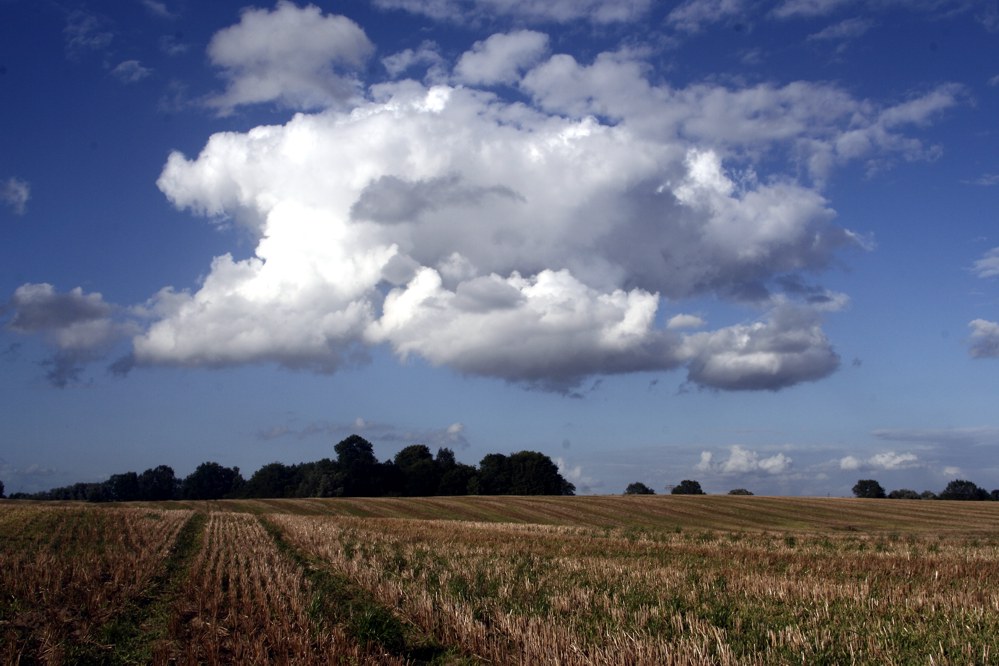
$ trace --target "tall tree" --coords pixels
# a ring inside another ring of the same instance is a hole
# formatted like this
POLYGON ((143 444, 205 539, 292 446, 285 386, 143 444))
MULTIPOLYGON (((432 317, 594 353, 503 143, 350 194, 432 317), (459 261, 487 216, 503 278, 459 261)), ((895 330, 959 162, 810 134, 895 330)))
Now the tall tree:
POLYGON ((655 494, 655 492, 652 488, 641 482, 633 482, 626 487, 624 494, 627 495, 634 495, 638 494, 643 495, 649 494, 647 495, 655 494))
POLYGON ((374 454, 372 443, 355 434, 348 437, 335 445, 334 449, 337 455, 338 479, 335 494, 342 496, 369 496, 381 494, 381 477, 385 475, 374 454))
POLYGON ((873 479, 861 479, 853 486, 852 491, 856 498, 885 498, 886 494, 884 489, 879 482, 873 479))

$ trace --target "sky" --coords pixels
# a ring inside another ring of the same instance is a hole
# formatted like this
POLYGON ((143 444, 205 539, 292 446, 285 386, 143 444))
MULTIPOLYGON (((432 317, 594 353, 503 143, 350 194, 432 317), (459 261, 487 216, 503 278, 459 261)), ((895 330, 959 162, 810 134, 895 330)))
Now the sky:
POLYGON ((463 463, 476 464, 486 453, 534 450, 549 455, 581 494, 614 494, 638 480, 661 492, 693 478, 710 494, 745 487, 758 494, 847 496, 858 478, 877 478, 886 489, 941 490, 956 477, 999 488, 999 4, 994 0, 361 0, 251 4, 181 0, 0 0, 0 477, 8 492, 35 491, 168 464, 182 477, 207 460, 252 472, 268 462, 295 463, 333 456, 332 445, 354 432, 369 440, 383 461, 411 443, 452 448, 463 463))

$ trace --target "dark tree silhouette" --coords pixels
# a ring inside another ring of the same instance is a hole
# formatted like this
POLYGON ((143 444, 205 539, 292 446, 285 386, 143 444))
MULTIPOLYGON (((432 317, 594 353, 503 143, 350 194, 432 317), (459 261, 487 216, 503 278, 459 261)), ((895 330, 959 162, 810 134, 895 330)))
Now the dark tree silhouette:
POLYGON ((642 482, 633 482, 626 487, 624 494, 627 495, 637 495, 635 494, 648 495, 655 494, 654 490, 642 482))
POLYGON ((683 480, 671 490, 671 494, 696 495, 701 495, 705 494, 702 489, 698 481, 694 480, 687 480, 683 480))
POLYGON ((871 479, 861 479, 853 486, 852 491, 856 498, 885 498, 886 494, 884 489, 878 481, 871 479))
POLYGON ((426 445, 414 444, 404 448, 395 455, 394 463, 403 477, 403 494, 407 496, 428 496, 435 495, 440 482, 440 473, 437 465, 430 450, 426 445))
POLYGON ((5 496, 5 490, 4 485, 2 481, 0 481, 0 499, 3 499, 5 496))
POLYGON ((161 501, 175 499, 178 495, 179 483, 172 468, 165 465, 160 465, 152 469, 148 469, 138 476, 138 487, 139 499, 147 501, 161 501))
POLYGON ((729 491, 728 495, 734 495, 751 496, 755 494, 744 488, 737 488, 729 491))
POLYGON ((232 496, 238 492, 244 481, 237 467, 227 468, 215 462, 206 462, 199 465, 182 483, 182 495, 185 499, 200 500, 220 499, 232 496))
POLYGON ((370 496, 380 494, 381 485, 380 478, 384 474, 374 454, 372 443, 357 435, 352 435, 335 445, 334 449, 337 455, 338 482, 333 494, 341 496, 370 496))
POLYGON ((950 482, 947 486, 944 491, 940 493, 939 499, 946 500, 961 500, 965 501, 974 500, 980 501, 989 499, 989 493, 970 481, 958 479, 950 482))
POLYGON ((906 499, 917 500, 921 499, 920 494, 913 490, 909 489, 896 489, 898 490, 893 490, 888 494, 888 498, 893 499, 906 499))

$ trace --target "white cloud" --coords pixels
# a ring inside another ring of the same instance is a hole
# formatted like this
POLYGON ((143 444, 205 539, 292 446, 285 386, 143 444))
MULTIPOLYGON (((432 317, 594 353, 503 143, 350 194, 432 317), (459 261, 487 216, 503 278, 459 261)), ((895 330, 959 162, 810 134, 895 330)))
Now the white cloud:
POLYGON ((973 358, 999 358, 999 323, 981 319, 975 319, 968 324, 971 329, 970 347, 969 352, 973 358))
POLYGON ((989 250, 981 259, 974 261, 973 270, 979 278, 987 278, 999 276, 999 247, 989 250))
POLYGON ((86 52, 102 51, 108 48, 113 40, 114 35, 110 30, 106 20, 96 15, 80 10, 74 10, 68 14, 67 23, 63 31, 69 56, 79 56, 86 52))
POLYGON ((816 315, 808 311, 789 307, 778 307, 767 321, 733 326, 713 331, 693 334, 684 341, 689 380, 703 386, 726 390, 777 390, 805 381, 813 381, 826 377, 839 367, 839 358, 821 329, 816 315))
POLYGON ((512 84, 519 80, 523 71, 536 64, 547 51, 548 43, 548 35, 526 29, 506 34, 494 34, 484 41, 476 42, 470 51, 465 52, 460 58, 455 68, 455 75, 458 81, 473 85, 480 85, 512 84))
MULTIPOLYGON (((171 154, 157 184, 176 207, 246 227, 258 244, 250 258, 217 257, 200 285, 191 290, 164 289, 147 304, 152 324, 133 341, 136 362, 214 366, 266 362, 330 372, 357 360, 371 344, 388 344, 402 359, 412 355, 461 371, 567 392, 590 375, 685 368, 690 383, 723 390, 776 390, 828 376, 840 361, 821 327, 821 317, 844 307, 848 297, 803 282, 799 275, 822 271, 847 247, 866 247, 858 234, 834 225, 834 213, 818 189, 792 178, 803 157, 828 156, 822 171, 847 160, 918 152, 923 144, 903 134, 956 102, 959 90, 949 85, 894 106, 858 100, 835 86, 800 83, 734 88, 698 83, 682 89, 650 83, 643 53, 631 50, 600 54, 587 66, 564 54, 538 61, 548 46, 543 33, 522 31, 492 36, 466 53, 454 71, 464 86, 430 85, 407 79, 374 85, 344 107, 344 98, 327 97, 321 112, 297 114, 288 123, 213 135, 196 158, 171 154), (657 324, 660 303, 700 295, 751 304, 762 313, 756 321, 694 332, 706 322, 690 314, 657 324), (510 102, 474 86, 497 81, 520 86, 532 103, 510 102), (736 155, 744 166, 736 172, 729 165, 736 155)), ((348 20, 281 2, 273 12, 251 10, 211 42, 235 73, 238 62, 267 75, 290 44, 305 43, 306 66, 291 69, 312 72, 316 63, 363 61, 371 45, 348 20), (327 29, 355 36, 353 44, 317 37, 327 29), (272 41, 254 39, 271 28, 272 41)), ((384 62, 396 76, 418 61, 444 70, 434 44, 384 62)), ((288 103, 283 85, 273 98, 288 103)))
POLYGON ((706 24, 718 22, 743 13, 746 9, 744 0, 686 0, 683 4, 673 9, 667 17, 667 22, 680 30, 691 33, 698 32, 706 24))
POLYGON ((260 238, 255 257, 240 261, 220 256, 196 293, 164 291, 151 304, 160 319, 134 342, 138 362, 218 365, 267 361, 332 371, 351 358, 361 343, 389 342, 402 357, 412 353, 459 370, 564 390, 587 375, 688 366, 690 381, 722 389, 777 389, 829 374, 838 362, 815 317, 783 306, 766 321, 683 337, 653 327, 661 292, 680 296, 707 291, 734 292, 779 273, 823 265, 846 236, 828 224, 830 215, 820 195, 788 183, 736 184, 711 151, 678 154, 671 144, 643 139, 625 129, 545 115, 500 103, 473 90, 403 83, 376 89, 381 101, 368 103, 347 114, 336 111, 298 116, 285 126, 215 135, 195 161, 172 155, 158 183, 175 205, 212 216, 231 215, 260 238), (381 282, 398 285, 382 300, 381 282))
POLYGON ((950 477, 957 477, 961 475, 962 471, 960 467, 952 466, 947 466, 942 469, 942 475, 950 477))
POLYGON ((854 2, 857 0, 785 0, 772 12, 779 18, 808 17, 823 16, 831 13, 843 6, 854 2))
POLYGON ((460 23, 484 17, 504 16, 524 21, 540 23, 562 23, 576 21, 587 21, 599 24, 609 24, 634 21, 646 13, 652 0, 373 0, 376 6, 383 9, 398 9, 440 20, 460 23))
POLYGON ((425 41, 416 49, 406 49, 400 52, 384 57, 381 62, 391 77, 396 78, 415 67, 424 66, 428 71, 428 78, 432 81, 442 81, 445 77, 446 60, 440 54, 438 45, 431 41, 425 41))
POLYGON ((16 215, 23 215, 26 211, 27 202, 30 200, 30 184, 26 181, 15 177, 11 177, 0 183, 0 200, 11 208, 16 215))
POLYGON ((700 328, 706 325, 705 320, 698 316, 690 314, 679 314, 670 318, 667 323, 667 329, 671 330, 686 329, 693 329, 700 328))
POLYGON ((839 464, 840 469, 845 471, 868 470, 892 471, 902 469, 908 469, 922 466, 918 456, 912 453, 899 453, 892 451, 887 451, 876 454, 865 459, 861 459, 854 456, 846 456, 840 459, 839 464))
POLYGON ((175 18, 175 14, 169 10, 165 3, 158 0, 140 0, 149 13, 160 18, 166 18, 168 19, 175 18))
POLYGON ((700 461, 696 467, 697 470, 705 473, 712 472, 728 476, 757 473, 764 473, 774 475, 781 474, 788 471, 793 466, 793 460, 788 456, 782 453, 778 453, 772 456, 763 457, 757 452, 750 450, 738 445, 729 446, 729 454, 727 458, 716 462, 712 453, 708 451, 701 452, 700 461))
POLYGON ((231 112, 237 106, 267 102, 277 102, 294 109, 315 109, 350 100, 358 95, 358 83, 351 73, 362 66, 375 49, 357 23, 343 16, 325 15, 314 4, 300 8, 286 0, 280 0, 273 11, 252 8, 244 10, 239 23, 215 33, 209 45, 208 54, 211 62, 222 69, 229 86, 224 92, 209 99, 208 103, 223 113, 231 112))
POLYGON ((110 72, 123 83, 130 84, 136 83, 148 77, 152 72, 152 70, 144 66, 138 60, 128 60, 120 63, 110 72))
POLYGON ((848 41, 858 38, 870 30, 874 25, 873 21, 865 18, 856 17, 847 19, 829 26, 820 31, 809 36, 807 40, 814 41, 848 41))
POLYGON ((544 110, 580 117, 592 115, 619 120, 633 130, 657 139, 683 137, 694 142, 703 151, 708 148, 719 154, 773 151, 782 148, 792 153, 818 183, 824 181, 834 167, 858 160, 865 160, 871 173, 886 168, 895 157, 911 161, 937 157, 939 150, 905 134, 906 128, 925 125, 963 99, 964 88, 956 84, 945 84, 891 106, 856 99, 837 86, 799 81, 777 87, 770 83, 735 89, 704 82, 676 90, 664 84, 651 87, 646 74, 646 65, 637 52, 600 53, 591 65, 580 64, 570 55, 558 54, 527 73, 521 85, 544 110))

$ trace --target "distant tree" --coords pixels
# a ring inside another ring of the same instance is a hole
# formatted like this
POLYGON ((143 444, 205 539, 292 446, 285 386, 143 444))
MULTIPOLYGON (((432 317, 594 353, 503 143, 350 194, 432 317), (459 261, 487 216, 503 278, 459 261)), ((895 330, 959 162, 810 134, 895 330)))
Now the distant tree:
POLYGON ((504 454, 492 453, 483 457, 479 464, 477 474, 472 483, 472 490, 475 494, 486 495, 492 495, 511 494, 511 471, 508 457, 504 454))
POLYGON ((480 463, 478 473, 469 482, 470 493, 484 495, 573 495, 576 487, 562 477, 556 464, 547 456, 538 452, 522 451, 507 456, 503 454, 487 454, 480 463))
POLYGON ((624 494, 627 495, 649 495, 656 494, 654 490, 642 482, 633 482, 626 487, 624 494))
POLYGON ((917 500, 922 499, 920 494, 913 490, 909 489, 897 489, 892 491, 888 494, 888 498, 893 499, 904 499, 917 500))
POLYGON ((0 481, 0 499, 3 499, 5 496, 4 492, 5 490, 4 485, 2 481, 0 481))
POLYGON ((878 481, 871 479, 861 479, 852 488, 853 494, 858 498, 885 498, 886 494, 884 489, 878 481))
POLYGON ((934 500, 938 499, 937 494, 930 490, 926 490, 920 493, 920 498, 924 500, 934 500))
POLYGON ((476 473, 475 467, 457 461, 453 451, 448 448, 439 448, 435 461, 440 477, 437 491, 437 495, 466 495, 469 491, 469 484, 476 473))
POLYGON ((381 479, 385 474, 374 454, 372 444, 360 436, 353 434, 335 445, 334 449, 337 455, 338 481, 334 493, 339 496, 369 496, 383 494, 381 479))
POLYGON ((399 451, 394 458, 394 463, 401 473, 403 480, 402 493, 407 496, 431 496, 436 494, 440 481, 440 471, 427 445, 415 444, 406 447, 399 451))
POLYGON ((943 492, 940 493, 939 498, 945 500, 985 500, 989 499, 989 495, 987 491, 979 487, 971 481, 963 480, 954 480, 949 483, 943 492))
POLYGON ((134 472, 127 472, 113 475, 105 482, 107 489, 107 500, 121 502, 135 501, 139 499, 139 490, 138 475, 134 472))
POLYGON ((292 497, 301 482, 299 471, 296 467, 284 465, 278 461, 265 465, 256 471, 246 483, 241 494, 246 497, 255 498, 273 498, 292 497))
MULTIPOLYGON (((999 501, 999 489, 995 489, 991 491, 990 495, 990 499, 993 501, 999 501)), ((2 493, 2 484, 0 484, 0 493, 2 493)))
POLYGON ((701 495, 705 494, 702 489, 698 481, 694 480, 687 480, 683 480, 677 485, 672 488, 671 494, 696 495, 701 495))
POLYGON ((511 471, 511 494, 520 495, 573 495, 575 491, 575 486, 562 477, 558 470, 558 466, 546 455, 536 451, 520 451, 509 456, 509 463, 511 471))
POLYGON ((744 488, 738 488, 729 491, 728 495, 737 495, 750 496, 755 494, 744 488))
POLYGON ((238 467, 228 468, 216 462, 204 462, 182 481, 182 495, 185 499, 198 500, 213 500, 231 496, 236 493, 245 482, 240 474, 238 467))
POLYGON ((165 465, 161 465, 147 470, 137 477, 139 499, 147 501, 162 501, 175 499, 178 495, 180 483, 171 467, 165 465))

